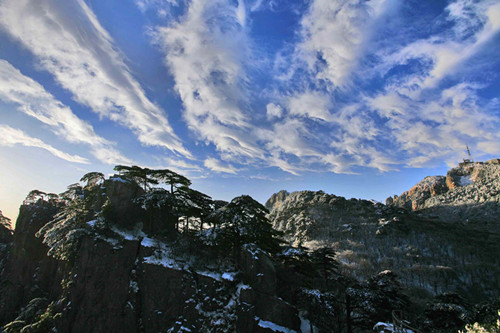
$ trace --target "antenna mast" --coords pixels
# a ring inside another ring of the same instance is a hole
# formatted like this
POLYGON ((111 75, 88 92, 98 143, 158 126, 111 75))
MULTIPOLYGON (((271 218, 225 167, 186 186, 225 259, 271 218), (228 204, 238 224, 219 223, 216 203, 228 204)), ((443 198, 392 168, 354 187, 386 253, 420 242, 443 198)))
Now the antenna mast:
POLYGON ((467 159, 464 159, 464 163, 472 163, 473 161, 470 151, 470 150, 467 144, 466 145, 466 149, 468 157, 467 159))

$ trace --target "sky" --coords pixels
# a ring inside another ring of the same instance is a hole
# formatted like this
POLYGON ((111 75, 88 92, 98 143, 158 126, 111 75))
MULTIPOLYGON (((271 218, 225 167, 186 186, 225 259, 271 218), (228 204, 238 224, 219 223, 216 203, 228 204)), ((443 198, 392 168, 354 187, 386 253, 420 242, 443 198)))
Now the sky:
POLYGON ((263 203, 277 190, 320 190, 342 196, 384 201, 386 197, 403 192, 426 176, 444 174, 466 156, 465 145, 469 146, 475 161, 500 157, 500 1, 369 0, 0 0, 0 208, 6 216, 14 218, 24 197, 32 189, 60 193, 90 170, 112 175, 114 165, 121 164, 174 170, 192 179, 192 187, 219 199, 227 200, 247 193, 263 203))

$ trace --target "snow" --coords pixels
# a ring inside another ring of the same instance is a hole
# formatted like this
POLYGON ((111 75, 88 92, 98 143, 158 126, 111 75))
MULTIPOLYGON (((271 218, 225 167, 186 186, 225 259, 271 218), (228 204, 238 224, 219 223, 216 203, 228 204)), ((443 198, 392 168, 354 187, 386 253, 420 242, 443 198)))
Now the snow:
POLYGON ((386 333, 394 332, 409 333, 413 333, 413 331, 412 330, 403 328, 398 330, 398 329, 395 328, 393 324, 389 323, 382 322, 378 322, 374 325, 373 329, 374 331, 381 332, 388 332, 386 333))
POLYGON ((222 273, 211 271, 197 271, 196 273, 201 275, 209 277, 218 281, 226 280, 229 281, 234 281, 234 279, 237 273, 235 272, 227 272, 220 274, 222 273))
POLYGON ((221 281, 222 278, 220 273, 216 272, 206 271, 198 271, 197 274, 209 277, 218 281, 221 281))
POLYGON ((459 180, 459 182, 461 186, 465 186, 473 184, 473 181, 470 176, 461 176, 459 180))
POLYGON ((303 254, 303 251, 297 248, 290 247, 284 250, 283 250, 281 254, 284 256, 294 256, 303 254))
MULTIPOLYGON (((305 313, 306 312, 302 311, 300 312, 299 313, 299 317, 301 321, 301 325, 300 328, 302 333, 311 333, 311 326, 310 321, 305 318, 305 313)), ((317 331, 317 329, 314 325, 313 327, 313 331, 317 331)))
POLYGON ((111 227, 112 231, 124 238, 126 240, 134 240, 141 241, 141 246, 148 247, 157 247, 158 245, 158 241, 157 243, 154 239, 147 237, 147 236, 143 231, 138 228, 134 230, 122 230, 115 227, 111 227))
POLYGON ((230 281, 234 281, 234 280, 236 273, 234 272, 226 272, 222 274, 222 279, 230 281))
POLYGON ((94 220, 86 222, 89 226, 94 227, 96 223, 97 222, 98 222, 97 218, 96 220, 94 220))
POLYGON ((161 256, 156 253, 153 255, 148 257, 144 257, 144 263, 155 265, 163 266, 168 268, 177 269, 182 269, 175 261, 174 259, 170 258, 167 256, 161 256))
POLYGON ((114 178, 110 178, 110 180, 119 182, 128 183, 129 183, 129 181, 124 179, 120 177, 112 177, 114 178))
POLYGON ((275 332, 288 333, 297 333, 297 331, 281 326, 275 323, 269 321, 265 321, 259 318, 260 317, 255 317, 255 320, 258 321, 258 326, 262 327, 263 328, 267 328, 275 332))

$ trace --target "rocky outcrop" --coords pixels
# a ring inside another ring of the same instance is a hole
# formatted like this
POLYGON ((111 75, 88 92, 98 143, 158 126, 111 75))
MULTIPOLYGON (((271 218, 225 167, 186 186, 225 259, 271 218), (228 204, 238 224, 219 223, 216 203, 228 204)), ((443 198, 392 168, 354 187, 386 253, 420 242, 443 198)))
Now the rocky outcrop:
POLYGON ((270 210, 269 217, 273 224, 274 228, 285 233, 285 238, 289 241, 299 243, 313 240, 317 241, 328 240, 335 233, 343 233, 353 228, 357 228, 368 221, 376 220, 377 212, 381 209, 383 205, 371 201, 354 199, 346 199, 342 197, 322 192, 304 191, 294 192, 285 195, 286 192, 282 191, 271 197, 266 204, 270 210))
MULTIPOLYGON (((0 325, 12 332, 44 332, 54 330, 61 332, 250 332, 269 332, 269 325, 299 332, 300 322, 296 307, 277 296, 275 263, 267 253, 251 245, 242 250, 239 266, 231 266, 233 271, 225 272, 215 267, 208 269, 206 263, 194 265, 195 258, 185 253, 172 255, 176 243, 161 238, 150 238, 139 230, 128 230, 97 220, 83 222, 66 212, 52 220, 60 208, 40 201, 35 206, 22 206, 7 266, 1 276, 0 311, 0 325), (54 242, 53 237, 59 237, 63 242, 54 242), (62 249, 64 256, 56 255, 62 249), (69 239, 71 244, 62 244, 69 239), (48 246, 60 249, 55 251, 48 246)), ((105 184, 108 198, 133 197, 127 190, 120 190, 120 184, 105 184)), ((125 210, 131 207, 117 201, 112 204, 125 210)))
POLYGON ((21 206, 11 247, 1 276, 0 293, 0 323, 12 320, 16 317, 16 313, 32 299, 43 297, 53 301, 61 291, 61 283, 64 265, 60 265, 55 259, 47 256, 48 247, 39 239, 35 237, 35 233, 59 211, 60 206, 41 201, 34 205, 25 205, 21 206))
POLYGON ((411 188, 409 191, 405 192, 399 196, 390 197, 386 200, 386 204, 391 204, 411 210, 418 210, 424 204, 426 200, 437 195, 444 193, 448 190, 446 177, 440 176, 429 176, 411 188))
POLYGON ((286 200, 290 193, 287 191, 283 190, 273 194, 272 194, 270 198, 266 201, 265 206, 268 210, 272 210, 272 209, 277 207, 286 200))
POLYGON ((97 211, 100 211, 102 205, 104 204, 106 217, 109 221, 116 225, 127 228, 133 227, 141 218, 144 214, 144 212, 139 205, 135 203, 134 199, 145 193, 143 189, 139 187, 136 183, 119 177, 112 177, 105 181, 103 185, 106 195, 109 200, 107 203, 101 203, 98 207, 97 211))
POLYGON ((470 224, 476 227, 496 232, 500 231, 500 224, 498 218, 500 214, 500 164, 494 159, 484 163, 478 162, 462 163, 457 167, 449 170, 446 176, 427 177, 409 191, 387 200, 387 204, 406 208, 444 221, 470 224))

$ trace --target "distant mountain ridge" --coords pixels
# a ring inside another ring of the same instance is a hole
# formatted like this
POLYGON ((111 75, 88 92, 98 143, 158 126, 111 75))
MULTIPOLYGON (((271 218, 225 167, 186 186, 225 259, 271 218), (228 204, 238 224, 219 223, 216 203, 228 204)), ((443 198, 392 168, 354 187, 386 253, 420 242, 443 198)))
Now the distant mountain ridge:
POLYGON ((389 198, 386 205, 373 201, 345 198, 319 191, 278 192, 272 195, 265 205, 270 211, 268 216, 276 229, 284 233, 285 240, 294 245, 301 245, 311 248, 326 246, 335 249, 343 268, 358 277, 365 278, 381 270, 392 270, 398 273, 406 287, 421 291, 422 295, 426 293, 434 294, 446 291, 453 291, 475 297, 499 297, 500 261, 498 254, 500 250, 500 161, 496 159, 487 162, 465 163, 449 171, 446 176, 427 177, 402 195, 389 198))

